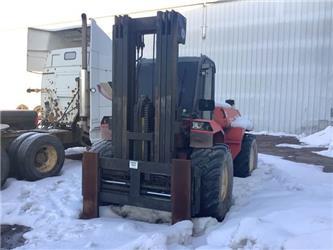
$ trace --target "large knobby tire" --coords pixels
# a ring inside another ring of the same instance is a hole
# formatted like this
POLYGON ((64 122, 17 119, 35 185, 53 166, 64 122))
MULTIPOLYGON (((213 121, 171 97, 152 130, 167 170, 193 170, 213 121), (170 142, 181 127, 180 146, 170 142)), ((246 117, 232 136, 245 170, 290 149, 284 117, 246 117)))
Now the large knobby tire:
POLYGON ((3 186, 7 179, 9 175, 10 165, 10 160, 8 155, 6 151, 5 150, 1 150, 1 187, 3 186))
POLYGON ((200 198, 200 209, 199 216, 210 216, 215 218, 219 221, 222 221, 231 206, 232 202, 233 174, 233 166, 232 157, 227 146, 223 144, 219 144, 212 147, 213 148, 198 149, 194 149, 191 156, 192 164, 192 168, 195 168, 199 172, 201 177, 200 198))
POLYGON ((110 140, 101 140, 93 144, 89 150, 90 152, 94 152, 99 153, 99 156, 102 157, 107 157, 111 158, 113 157, 112 148, 112 141, 110 140))
POLYGON ((10 145, 9 144, 8 152, 10 159, 11 164, 10 175, 15 177, 19 179, 23 178, 20 174, 18 168, 19 163, 18 162, 18 155, 17 153, 20 146, 23 142, 26 139, 31 136, 35 134, 37 134, 37 132, 28 132, 22 134, 12 141, 10 145))
POLYGON ((20 146, 17 152, 18 157, 19 169, 20 174, 24 179, 32 181, 58 175, 63 166, 65 155, 64 148, 60 140, 56 136, 44 133, 40 133, 31 136, 25 139, 20 146))
POLYGON ((257 167, 257 163, 258 155, 256 139, 255 135, 247 134, 245 134, 243 138, 241 149, 241 151, 234 160, 234 176, 239 177, 246 177, 250 176, 253 170, 257 167))

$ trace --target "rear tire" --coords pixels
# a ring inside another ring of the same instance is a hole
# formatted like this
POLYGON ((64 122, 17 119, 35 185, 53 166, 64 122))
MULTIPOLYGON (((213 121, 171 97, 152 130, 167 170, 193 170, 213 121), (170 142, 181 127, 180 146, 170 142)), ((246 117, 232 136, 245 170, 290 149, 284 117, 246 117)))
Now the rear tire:
POLYGON ((232 157, 227 146, 222 143, 211 148, 199 149, 194 149, 191 156, 192 162, 192 168, 195 168, 199 172, 201 177, 200 198, 200 209, 199 216, 211 216, 215 218, 219 221, 222 221, 231 206, 232 202, 233 174, 233 168, 232 157))
POLYGON ((55 136, 48 134, 43 133, 39 133, 29 137, 23 141, 19 148, 17 153, 18 155, 19 170, 20 174, 24 179, 32 181, 58 175, 63 166, 65 155, 63 146, 60 140, 55 136))
POLYGON ((17 153, 20 146, 23 142, 26 139, 31 136, 38 133, 35 132, 28 132, 22 134, 12 141, 10 145, 9 144, 8 152, 10 159, 11 164, 10 175, 20 179, 24 177, 20 176, 19 170, 18 164, 19 166, 18 159, 18 155, 17 153))
POLYGON ((9 175, 10 165, 10 160, 8 155, 6 151, 5 150, 1 150, 1 187, 5 184, 6 180, 7 179, 9 175))
POLYGON ((255 135, 247 134, 245 134, 243 138, 241 149, 241 151, 237 156, 234 161, 234 176, 237 177, 242 177, 242 178, 250 176, 253 170, 257 168, 257 163, 258 155, 256 139, 255 135))

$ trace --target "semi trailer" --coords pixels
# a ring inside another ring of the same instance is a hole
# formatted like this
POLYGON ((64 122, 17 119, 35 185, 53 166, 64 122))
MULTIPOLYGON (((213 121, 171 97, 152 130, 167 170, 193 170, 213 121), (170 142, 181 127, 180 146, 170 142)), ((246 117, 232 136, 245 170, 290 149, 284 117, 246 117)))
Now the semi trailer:
POLYGON ((245 128, 232 125, 234 120, 240 117, 240 112, 231 105, 215 105, 215 63, 208 56, 178 57, 179 45, 185 44, 186 30, 186 18, 175 11, 158 12, 156 17, 132 18, 127 15, 116 17, 113 27, 112 80, 112 140, 104 140, 92 145, 91 149, 83 154, 82 184, 83 204, 81 218, 94 218, 99 216, 99 206, 108 204, 136 206, 172 212, 172 222, 199 216, 211 216, 221 221, 231 206, 233 182, 233 176, 248 177, 257 166, 257 149, 255 136, 248 134, 245 128), (144 51, 151 48, 151 58, 144 58, 144 51), (144 43, 147 37, 152 38, 153 44, 148 46, 144 43))
POLYGON ((85 14, 82 14, 82 26, 55 30, 45 30, 33 28, 28 28, 27 50, 27 71, 41 75, 41 87, 26 89, 29 94, 40 93, 41 97, 40 105, 33 111, 13 110, 6 110, 0 111, 1 133, 1 180, 2 186, 9 175, 28 180, 35 180, 59 174, 64 162, 64 149, 74 146, 88 146, 102 138, 111 139, 111 97, 112 46, 110 37, 91 18, 89 25, 85 14))

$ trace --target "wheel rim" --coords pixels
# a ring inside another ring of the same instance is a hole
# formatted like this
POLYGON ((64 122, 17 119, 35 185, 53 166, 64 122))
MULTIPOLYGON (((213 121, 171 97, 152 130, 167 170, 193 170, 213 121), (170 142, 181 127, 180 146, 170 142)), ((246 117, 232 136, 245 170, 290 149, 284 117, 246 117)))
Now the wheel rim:
POLYGON ((220 176, 221 180, 221 189, 220 196, 221 200, 225 200, 226 197, 228 192, 227 193, 229 181, 228 178, 228 171, 227 167, 224 167, 223 170, 221 178, 220 176))
POLYGON ((56 151, 54 147, 50 145, 47 145, 38 150, 35 157, 35 163, 36 169, 40 172, 45 173, 51 171, 55 166, 57 162, 58 158, 57 152, 56 151))
POLYGON ((250 153, 249 164, 249 168, 250 174, 255 168, 256 162, 255 158, 256 160, 256 154, 255 150, 256 151, 254 147, 255 147, 254 144, 252 144, 250 153))

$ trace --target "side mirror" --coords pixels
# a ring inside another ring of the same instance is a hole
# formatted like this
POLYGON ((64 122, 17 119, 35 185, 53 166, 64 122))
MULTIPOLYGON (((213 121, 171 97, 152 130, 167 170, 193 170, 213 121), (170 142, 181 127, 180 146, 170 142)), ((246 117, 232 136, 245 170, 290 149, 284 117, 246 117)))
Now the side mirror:
POLYGON ((213 111, 215 107, 215 103, 214 100, 200 99, 199 102, 199 111, 213 111))

